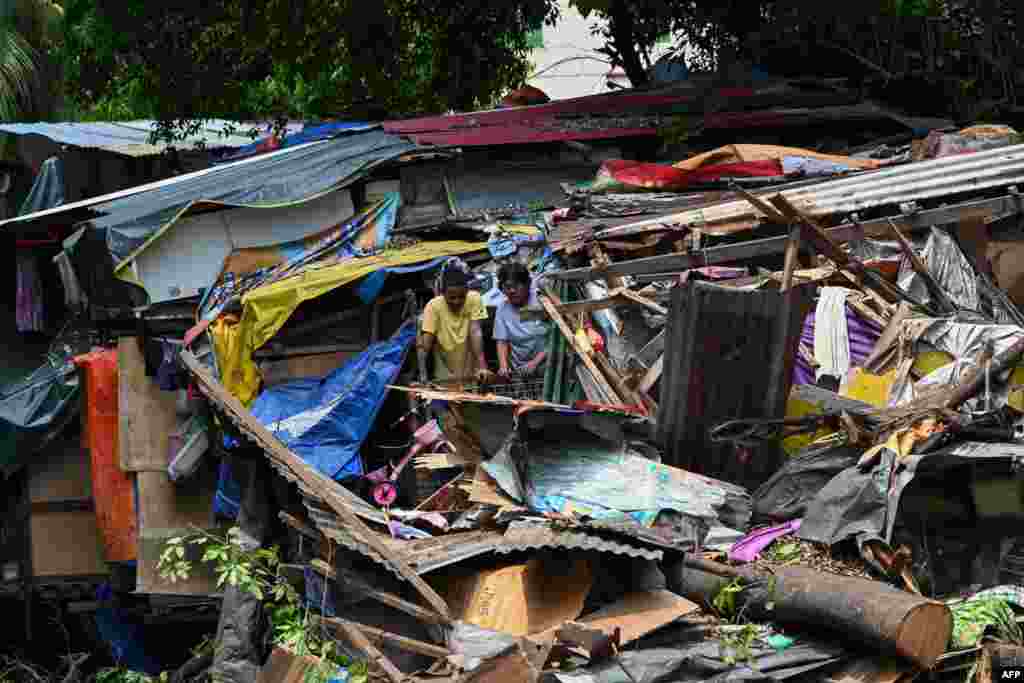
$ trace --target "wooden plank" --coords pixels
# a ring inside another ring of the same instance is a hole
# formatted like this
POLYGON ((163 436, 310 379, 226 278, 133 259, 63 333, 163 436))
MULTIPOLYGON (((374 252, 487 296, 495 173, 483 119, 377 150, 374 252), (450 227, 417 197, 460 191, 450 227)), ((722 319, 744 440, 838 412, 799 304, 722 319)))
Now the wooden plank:
POLYGON ((326 619, 325 621, 337 627, 350 641, 353 645, 362 650, 368 656, 370 665, 381 668, 393 683, 401 683, 406 680, 406 676, 371 642, 363 632, 360 626, 342 619, 326 619))
POLYGON ((285 466, 332 509, 358 538, 393 566, 396 571, 414 586, 424 599, 447 620, 450 616, 447 604, 401 557, 391 551, 378 535, 367 527, 350 508, 339 491, 340 484, 329 479, 292 452, 250 414, 235 396, 230 394, 189 351, 182 351, 181 358, 193 376, 215 394, 218 401, 244 424, 245 430, 273 459, 285 466))
POLYGON ((193 527, 208 528, 213 526, 213 505, 216 492, 216 472, 211 468, 202 468, 188 486, 182 487, 176 486, 169 478, 166 472, 141 472, 137 473, 139 520, 139 533, 143 536, 171 535, 193 527))
POLYGON ((55 441, 39 453, 27 464, 29 502, 38 503, 59 500, 82 499, 91 499, 92 494, 89 455, 81 446, 78 439, 55 441))
POLYGON ((381 629, 360 624, 354 625, 365 634, 370 641, 379 644, 388 643, 406 651, 436 658, 445 658, 451 655, 451 651, 443 647, 386 631, 381 629))
POLYGON ((629 300, 650 310, 659 315, 667 315, 669 309, 639 294, 628 289, 624 289, 621 293, 622 296, 629 300))
POLYGON ((798 259, 801 237, 801 230, 798 225, 791 227, 789 237, 785 249, 785 256, 784 267, 780 291, 784 292, 789 290, 792 286, 794 273, 798 264, 798 259))
MULTIPOLYGON (((617 306, 624 305, 639 304, 658 314, 667 315, 667 308, 649 298, 625 288, 610 291, 608 296, 601 298, 559 305, 557 309, 564 317, 569 318, 575 315, 589 314, 617 306)), ((549 317, 544 307, 524 307, 520 313, 521 319, 545 319, 549 317)))
POLYGON ((651 389, 660 378, 663 370, 664 358, 664 354, 662 354, 646 373, 640 383, 639 390, 643 393, 649 393, 651 389))
POLYGON ((110 572, 104 559, 103 545, 97 524, 96 515, 92 512, 52 512, 31 515, 30 522, 32 576, 40 578, 105 575, 110 572))
MULTIPOLYGON (((670 254, 618 262, 601 269, 586 267, 553 272, 550 277, 567 280, 586 280, 604 277, 608 274, 623 275, 644 275, 662 273, 678 273, 692 268, 736 262, 766 256, 782 254, 789 239, 787 235, 709 248, 695 252, 670 254)), ((933 226, 959 222, 975 216, 990 222, 1022 213, 1024 209, 1018 200, 1009 195, 993 199, 989 199, 901 215, 894 218, 904 231, 915 232, 929 229, 933 226)), ((889 219, 876 219, 859 223, 846 223, 825 231, 834 241, 844 242, 863 237, 886 237, 889 219)))
POLYGON ((590 355, 580 348, 575 335, 555 306, 562 304, 555 294, 548 289, 547 294, 542 294, 539 298, 548 314, 558 327, 569 344, 580 358, 586 367, 590 371, 599 387, 610 397, 617 398, 621 403, 622 400, 608 382, 590 355))
POLYGON ((147 594, 202 596, 217 595, 220 591, 216 585, 216 577, 210 564, 198 562, 200 554, 187 549, 196 567, 189 579, 172 583, 163 579, 157 569, 158 560, 167 540, 172 537, 190 533, 195 527, 217 532, 212 513, 217 481, 214 468, 201 468, 186 487, 180 487, 171 482, 166 472, 137 472, 140 549, 139 547, 137 592, 147 594))
POLYGON ((119 424, 119 456, 121 470, 128 472, 159 471, 166 472, 169 461, 168 437, 177 427, 176 404, 176 392, 161 391, 154 378, 147 377, 145 371, 145 361, 136 336, 119 339, 118 350, 119 393, 118 398, 119 424))
POLYGON ((628 386, 623 378, 604 353, 595 351, 593 355, 594 360, 618 395, 635 406, 646 407, 642 395, 628 386))

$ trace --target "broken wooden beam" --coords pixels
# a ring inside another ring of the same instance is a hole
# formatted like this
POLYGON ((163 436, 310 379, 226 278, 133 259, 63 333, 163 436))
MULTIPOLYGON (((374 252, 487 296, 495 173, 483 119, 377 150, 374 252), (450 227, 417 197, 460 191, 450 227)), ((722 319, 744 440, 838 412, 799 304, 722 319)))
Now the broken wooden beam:
POLYGON ((780 291, 784 292, 789 290, 792 287, 794 274, 797 266, 801 240, 801 229, 799 225, 795 225, 790 228, 789 238, 786 244, 784 266, 780 291))
POLYGON ((347 638, 353 645, 363 651, 367 656, 370 664, 377 667, 383 671, 393 683, 402 683, 407 680, 407 676, 392 663, 390 659, 381 652, 368 638, 362 630, 353 623, 340 619, 330 620, 347 638))
MULTIPOLYGON (((635 304, 640 305, 657 314, 667 315, 667 308, 645 296, 625 288, 610 291, 607 297, 563 304, 556 308, 566 318, 581 314, 589 314, 617 306, 635 304)), ((550 316, 543 307, 527 307, 520 310, 520 317, 525 320, 546 319, 550 316)))
POLYGON ((624 403, 624 397, 620 396, 612 387, 592 358, 579 344, 574 333, 556 307, 562 303, 554 293, 548 290, 546 294, 540 294, 539 299, 550 317, 555 323, 572 349, 580 358, 586 368, 591 374, 602 392, 615 399, 620 403, 624 403))
MULTIPOLYGON (((600 273, 592 267, 577 268, 549 273, 550 277, 565 280, 586 280, 604 277, 608 274, 625 275, 646 275, 653 279, 661 274, 667 279, 676 279, 681 272, 698 267, 739 262, 760 257, 784 254, 789 234, 709 248, 688 253, 676 253, 618 262, 607 266, 600 273)), ((1011 194, 997 198, 981 200, 950 206, 904 214, 892 218, 907 232, 928 230, 933 226, 960 222, 976 216, 990 222, 1024 213, 1024 205, 1011 194)), ((865 237, 884 238, 889 232, 889 217, 861 222, 850 222, 825 230, 830 238, 838 242, 845 242, 865 237)))
POLYGON ((361 631, 370 642, 377 644, 389 643, 405 651, 436 658, 445 658, 451 655, 451 651, 443 647, 386 631, 381 629, 338 618, 320 617, 323 622, 335 628, 341 628, 345 623, 361 631))

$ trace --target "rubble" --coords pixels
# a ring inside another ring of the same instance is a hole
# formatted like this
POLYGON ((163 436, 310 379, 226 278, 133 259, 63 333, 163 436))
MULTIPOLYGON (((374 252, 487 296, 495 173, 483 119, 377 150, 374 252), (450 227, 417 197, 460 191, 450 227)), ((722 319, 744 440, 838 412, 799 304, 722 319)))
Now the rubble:
MULTIPOLYGON (((446 162, 394 127, 273 151, 281 169, 301 165, 302 157, 374 157, 339 186, 315 185, 319 209, 217 205, 202 175, 94 203, 108 213, 67 241, 52 270, 82 315, 40 370, 0 391, 0 417, 17 455, 0 454, 13 472, 27 456, 29 553, 6 581, 31 593, 43 578, 103 574, 104 590, 156 604, 173 598, 182 610, 219 603, 218 651, 203 664, 235 683, 349 680, 610 683, 667 680, 763 680, 896 681, 953 670, 969 660, 982 670, 1021 642, 1021 464, 1024 460, 1024 317, 1018 309, 1020 268, 998 257, 1019 242, 1022 147, 1008 128, 938 131, 905 150, 875 145, 847 156, 769 145, 729 144, 668 166, 615 159, 594 164, 594 183, 567 183, 563 206, 476 214, 405 200, 439 192, 409 170, 414 161, 446 162), (528 367, 496 368, 492 320, 507 291, 501 264, 526 265, 533 293, 517 311, 531 337, 528 367), (181 245, 218 217, 246 233, 193 260, 181 245), (486 366, 465 377, 444 375, 431 363, 463 353, 482 355, 486 366), (148 230, 142 243, 116 242, 136 219, 148 230), (66 558, 42 552, 42 532, 67 545, 66 558), (428 301, 438 319, 418 324, 428 301)), ((246 195, 245 175, 230 163, 217 167, 236 198, 246 195)), ((597 124, 587 120, 559 126, 576 133, 597 124)), ((260 155, 238 163, 265 174, 260 155)))

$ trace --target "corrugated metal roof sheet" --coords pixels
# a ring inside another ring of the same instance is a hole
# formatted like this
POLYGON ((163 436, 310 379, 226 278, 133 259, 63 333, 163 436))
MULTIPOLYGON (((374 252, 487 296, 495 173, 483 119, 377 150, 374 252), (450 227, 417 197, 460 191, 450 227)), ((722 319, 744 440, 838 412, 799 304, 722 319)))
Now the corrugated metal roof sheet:
MULTIPOLYGON (((0 132, 18 135, 40 135, 61 144, 88 149, 99 149, 127 156, 138 157, 161 154, 166 148, 166 144, 152 145, 149 141, 150 134, 155 130, 156 122, 150 119, 124 122, 62 122, 8 123, 0 124, 0 132)), ((203 122, 201 131, 176 144, 183 149, 192 147, 200 141, 209 149, 244 147, 253 143, 253 137, 240 133, 254 128, 264 129, 267 124, 248 124, 215 119, 203 122), (227 125, 231 125, 241 132, 226 136, 221 133, 227 125)), ((287 131, 297 133, 302 129, 302 124, 290 124, 287 131)))
POLYGON ((494 548, 496 552, 504 554, 518 551, 547 548, 556 548, 609 553, 657 561, 662 559, 663 555, 662 551, 644 548, 621 542, 611 540, 604 537, 577 529, 556 529, 547 524, 541 524, 526 522, 512 522, 507 529, 502 543, 494 548))

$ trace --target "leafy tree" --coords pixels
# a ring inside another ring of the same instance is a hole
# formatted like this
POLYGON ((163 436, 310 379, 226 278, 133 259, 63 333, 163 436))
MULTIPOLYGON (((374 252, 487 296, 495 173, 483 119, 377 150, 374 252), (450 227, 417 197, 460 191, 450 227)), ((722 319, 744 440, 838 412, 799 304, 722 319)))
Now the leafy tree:
POLYGON ((54 65, 50 58, 53 48, 60 39, 62 9, 60 5, 44 0, 11 0, 0 3, 0 120, 9 121, 31 118, 49 118, 57 106, 57 92, 54 86, 54 65))
POLYGON ((159 3, 140 0, 71 0, 74 6, 65 58, 68 73, 82 81, 81 109, 94 115, 143 114, 160 120, 165 138, 181 137, 182 128, 172 123, 214 117, 236 119, 295 118, 373 118, 441 112, 489 105, 506 89, 521 85, 529 71, 527 32, 557 14, 553 0, 456 0, 442 4, 429 0, 223 0, 159 3))

